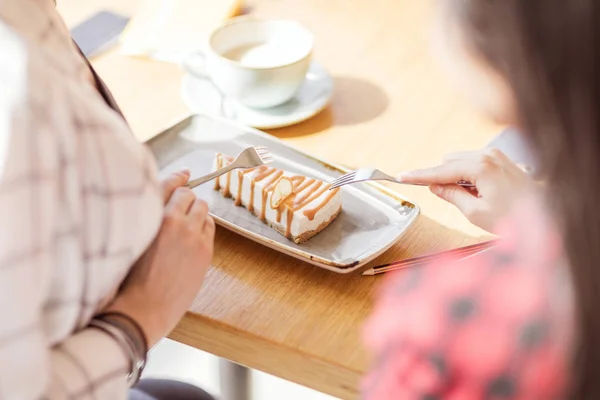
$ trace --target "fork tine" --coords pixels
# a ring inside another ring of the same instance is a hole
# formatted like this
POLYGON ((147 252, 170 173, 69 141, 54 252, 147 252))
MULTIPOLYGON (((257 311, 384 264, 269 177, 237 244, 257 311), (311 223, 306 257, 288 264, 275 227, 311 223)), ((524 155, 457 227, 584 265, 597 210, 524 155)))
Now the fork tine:
POLYGON ((330 189, 330 190, 338 188, 347 184, 349 184, 353 182, 351 181, 347 181, 349 182, 335 182, 331 184, 330 189))
POLYGON ((339 177, 334 181, 340 181, 348 179, 351 179, 355 177, 355 175, 354 173, 350 173, 339 177))
POLYGON ((352 178, 348 177, 350 178, 340 179, 338 179, 333 181, 332 186, 340 186, 344 185, 348 183, 350 183, 354 180, 353 176, 352 178))
POLYGON ((356 175, 356 172, 354 171, 352 172, 351 172, 341 176, 334 180, 334 182, 336 182, 345 181, 349 179, 353 179, 356 175))
POLYGON ((266 147, 262 146, 256 146, 252 148, 254 149, 254 150, 261 160, 262 163, 265 164, 272 163, 273 159, 270 153, 266 147))
POLYGON ((338 179, 342 179, 342 178, 354 176, 356 175, 356 171, 353 171, 349 172, 339 177, 338 178, 338 179))
POLYGON ((333 184, 336 185, 342 185, 353 181, 355 179, 351 178, 346 178, 348 179, 338 180, 334 181, 333 184))

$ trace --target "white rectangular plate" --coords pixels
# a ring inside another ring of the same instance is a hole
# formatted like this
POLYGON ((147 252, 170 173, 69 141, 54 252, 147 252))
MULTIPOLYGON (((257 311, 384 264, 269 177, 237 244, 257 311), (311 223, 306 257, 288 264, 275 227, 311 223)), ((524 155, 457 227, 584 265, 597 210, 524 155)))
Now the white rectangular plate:
MULTIPOLYGON (((418 206, 404 199, 381 185, 374 183, 351 185, 342 188, 342 212, 334 222, 319 234, 302 244, 295 244, 269 227, 242 207, 236 207, 233 201, 214 191, 214 183, 208 183, 194 189, 197 196, 207 201, 212 215, 217 223, 241 235, 264 245, 315 265, 339 273, 349 273, 363 266, 390 248, 415 220, 420 211, 418 206)), ((162 176, 185 167, 191 169, 193 178, 210 173, 216 152, 235 156, 249 146, 266 146, 274 157, 273 166, 298 174, 327 181, 331 181, 348 170, 315 158, 291 147, 274 137, 257 130, 212 117, 195 115, 177 124, 148 142, 158 161, 162 176)))

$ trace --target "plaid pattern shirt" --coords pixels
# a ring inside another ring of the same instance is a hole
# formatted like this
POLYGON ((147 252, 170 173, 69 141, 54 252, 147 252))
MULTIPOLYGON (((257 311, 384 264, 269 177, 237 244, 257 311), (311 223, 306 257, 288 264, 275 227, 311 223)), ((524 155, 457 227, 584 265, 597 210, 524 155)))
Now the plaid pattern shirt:
POLYGON ((129 358, 113 339, 101 331, 87 327, 90 319, 110 301, 135 260, 141 255, 159 229, 162 217, 162 203, 153 159, 148 150, 137 142, 121 116, 107 105, 97 89, 99 84, 73 43, 51 0, 0 0, 0 400, 46 399, 124 399, 127 395, 126 374, 129 369, 129 358))
POLYGON ((375 310, 366 325, 364 335, 366 343, 376 357, 370 372, 363 381, 362 390, 364 400, 477 400, 481 399, 546 400, 563 399, 568 386, 573 338, 574 315, 572 287, 557 232, 536 202, 526 201, 500 229, 502 238, 498 246, 479 255, 460 261, 450 259, 440 260, 425 268, 416 268, 391 276, 384 286, 375 310))

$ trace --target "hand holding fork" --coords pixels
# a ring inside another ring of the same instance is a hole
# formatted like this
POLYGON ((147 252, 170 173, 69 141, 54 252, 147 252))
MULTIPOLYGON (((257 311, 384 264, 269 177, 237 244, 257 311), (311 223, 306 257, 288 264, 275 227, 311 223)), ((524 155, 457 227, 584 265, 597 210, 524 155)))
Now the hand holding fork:
POLYGON ((340 177, 333 182, 333 188, 348 184, 369 180, 386 180, 403 184, 430 186, 431 191, 437 196, 454 205, 474 224, 492 233, 499 220, 506 216, 513 206, 515 199, 520 199, 522 194, 527 194, 536 190, 534 180, 519 166, 499 150, 492 148, 478 151, 461 152, 446 156, 442 164, 434 167, 404 173, 397 179, 380 171, 373 169, 360 169, 340 177))
MULTIPOLYGON (((371 168, 362 168, 351 172, 350 172, 334 180, 332 183, 331 190, 345 185, 374 180, 384 180, 400 184, 404 184, 422 186, 428 186, 431 184, 412 181, 404 181, 387 174, 377 169, 371 168)), ((476 186, 468 181, 460 180, 455 184, 467 188, 473 188, 476 186)))

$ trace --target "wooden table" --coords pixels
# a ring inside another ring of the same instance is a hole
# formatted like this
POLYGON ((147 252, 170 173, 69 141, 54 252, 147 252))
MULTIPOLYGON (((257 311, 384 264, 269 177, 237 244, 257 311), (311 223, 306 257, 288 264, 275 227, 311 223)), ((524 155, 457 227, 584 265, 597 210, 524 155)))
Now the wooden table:
MULTIPOLYGON (((430 54, 429 33, 433 0, 255 0, 250 3, 251 12, 262 16, 292 18, 300 21, 315 33, 317 42, 315 56, 335 77, 336 90, 332 105, 318 116, 300 125, 269 132, 287 142, 336 163, 352 166, 376 166, 391 173, 437 163, 445 153, 482 147, 499 129, 478 117, 449 85, 430 54)), ((361 346, 360 334, 361 326, 372 305, 372 295, 381 278, 369 278, 356 274, 345 276, 324 271, 253 243, 223 229, 218 229, 214 262, 202 289, 187 315, 171 335, 173 339, 236 362, 345 399, 358 397, 358 379, 368 366, 368 356, 361 346)), ((148 139, 172 121, 188 113, 179 95, 182 73, 176 65, 125 57, 113 51, 92 61, 111 88, 140 140, 148 139)), ((472 226, 452 207, 435 198, 427 189, 395 186, 396 190, 420 205, 423 211, 415 225, 395 247, 377 260, 376 264, 479 241, 483 233, 472 226)), ((112 9, 127 14, 133 12, 136 0, 60 0, 61 10, 70 25, 79 22, 100 8, 112 9)))

